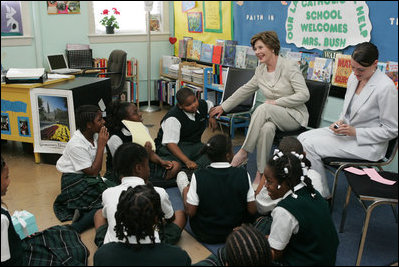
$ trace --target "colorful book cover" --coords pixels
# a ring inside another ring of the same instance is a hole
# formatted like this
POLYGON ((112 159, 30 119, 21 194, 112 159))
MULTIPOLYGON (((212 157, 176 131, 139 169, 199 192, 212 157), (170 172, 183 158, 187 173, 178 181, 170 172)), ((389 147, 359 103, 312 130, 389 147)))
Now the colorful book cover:
POLYGON ((183 40, 179 40, 179 45, 178 56, 181 58, 186 58, 186 42, 183 40))
POLYGON ((324 82, 330 82, 330 80, 332 69, 332 65, 333 59, 316 57, 315 60, 313 69, 313 73, 311 77, 311 80, 319 81, 324 82))
POLYGON ((246 65, 246 68, 255 69, 258 65, 258 59, 253 49, 247 49, 245 65, 246 65))
POLYGON ((235 63, 235 67, 238 68, 245 68, 245 62, 247 49, 252 49, 252 48, 248 46, 244 46, 238 45, 236 46, 235 63))
POLYGON ((204 43, 202 44, 201 55, 201 61, 211 63, 212 61, 213 45, 204 43))
POLYGON ((300 69, 305 79, 307 78, 310 64, 310 62, 315 60, 316 56, 319 54, 311 52, 306 52, 306 51, 301 53, 300 69))
POLYGON ((280 47, 279 56, 286 58, 287 57, 287 53, 291 51, 291 48, 280 47))
POLYGON ((237 41, 231 40, 226 40, 225 42, 223 64, 224 65, 232 67, 234 67, 235 63, 235 57, 237 41))
POLYGON ((392 79, 397 89, 398 89, 398 62, 388 61, 387 64, 386 75, 392 79))
POLYGON ((342 54, 342 50, 330 50, 326 49, 328 50, 323 50, 323 52, 322 57, 324 58, 328 58, 335 59, 337 54, 342 54))
POLYGON ((352 72, 351 63, 351 55, 340 54, 336 54, 335 61, 333 69, 332 82, 331 80, 332 85, 333 85, 346 88, 347 86, 347 82, 349 77, 352 72))
POLYGON ((189 39, 187 40, 187 44, 186 57, 188 58, 192 58, 193 44, 193 39, 189 39))
POLYGON ((387 68, 387 62, 378 62, 377 65, 377 70, 378 68, 381 72, 385 73, 387 68))
POLYGON ((191 55, 191 59, 198 60, 200 60, 201 52, 202 41, 198 40, 193 40, 193 43, 191 55))
POLYGON ((220 46, 215 45, 213 49, 212 59, 212 63, 216 64, 220 64, 221 63, 221 59, 223 48, 224 47, 220 46))

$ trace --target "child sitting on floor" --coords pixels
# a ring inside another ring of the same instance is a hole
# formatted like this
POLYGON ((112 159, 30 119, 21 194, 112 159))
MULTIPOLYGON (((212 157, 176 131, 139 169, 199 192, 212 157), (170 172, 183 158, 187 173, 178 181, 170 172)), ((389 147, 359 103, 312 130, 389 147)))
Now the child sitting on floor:
POLYGON ((179 189, 182 193, 186 213, 189 215, 191 228, 195 235, 201 242, 210 243, 224 243, 228 235, 232 232, 233 228, 239 226, 244 222, 250 221, 250 216, 256 214, 256 207, 254 193, 249 175, 245 169, 240 167, 232 167, 230 163, 233 157, 232 145, 230 137, 220 134, 210 137, 208 142, 200 153, 206 154, 212 162, 210 166, 195 171, 189 184, 187 176, 184 172, 180 172, 177 177, 177 182, 179 189))
MULTIPOLYGON (((103 209, 98 211, 95 216, 96 238, 95 242, 99 247, 102 243, 119 242, 115 230, 116 221, 115 216, 120 195, 122 191, 130 187, 147 184, 150 172, 149 165, 149 156, 145 148, 135 143, 124 143, 117 148, 114 157, 114 169, 117 176, 121 181, 120 185, 108 189, 103 192, 102 197, 103 209)), ((177 243, 180 238, 182 230, 186 223, 186 218, 183 210, 174 211, 168 195, 164 188, 155 187, 156 192, 160 195, 162 211, 163 211, 167 222, 165 229, 164 236, 161 235, 161 240, 166 243, 173 244, 177 243)))
MULTIPOLYGON (((266 179, 263 175, 255 192, 256 203, 257 205, 258 213, 264 215, 270 212, 277 204, 282 198, 272 200, 269 195, 266 187, 264 186, 266 179)), ((306 159, 306 154, 303 149, 303 146, 297 138, 293 136, 286 136, 281 140, 278 148, 282 153, 286 154, 292 151, 301 155, 303 163, 309 168, 311 167, 310 161, 306 159)), ((324 198, 328 197, 328 185, 324 184, 319 173, 312 169, 308 169, 307 175, 311 180, 314 187, 324 198)))
POLYGON ((100 108, 94 105, 82 105, 77 109, 76 116, 77 130, 67 144, 62 155, 57 162, 56 169, 62 173, 61 182, 61 192, 57 197, 53 206, 55 214, 60 221, 73 220, 73 225, 79 233, 93 226, 93 217, 96 210, 101 208, 101 195, 104 190, 110 186, 116 185, 109 181, 105 181, 98 175, 102 167, 104 151, 109 136, 100 108))
MULTIPOLYGON (((170 109, 161 121, 161 127, 155 140, 157 153, 164 159, 179 161, 183 167, 190 169, 202 168, 208 165, 209 161, 206 156, 202 156, 198 153, 202 148, 201 137, 207 126, 207 119, 209 110, 213 107, 212 101, 198 100, 193 91, 187 87, 183 87, 176 93, 177 105, 170 109)), ((214 130, 217 126, 215 118, 209 118, 209 124, 214 130)))
MULTIPOLYGON (((330 210, 327 202, 313 187, 310 179, 307 175, 308 169, 302 161, 301 155, 276 151, 273 157, 268 162, 264 172, 268 193, 272 200, 282 198, 278 203, 271 213, 272 221, 270 228, 266 225, 258 224, 257 228, 267 235, 270 246, 272 249, 273 260, 278 261, 286 265, 301 265, 305 266, 328 265, 334 265, 339 241, 336 229, 331 217, 330 210)), ((266 219, 265 224, 271 224, 266 219)))
POLYGON ((161 207, 161 200, 159 195, 150 184, 145 185, 138 185, 134 187, 129 187, 120 194, 115 215, 115 225, 114 229, 117 240, 103 245, 94 253, 94 266, 159 266, 191 266, 191 260, 187 252, 178 247, 160 242, 158 231, 155 229, 163 228, 164 214, 161 207))
POLYGON ((35 233, 21 240, 15 229, 9 212, 6 206, 3 202, 3 196, 5 196, 11 181, 9 174, 9 168, 2 156, 1 159, 1 196, 2 200, 1 215, 1 263, 5 266, 64 266, 68 265, 72 266, 87 265, 87 259, 89 254, 88 250, 81 240, 78 233, 72 227, 61 225, 51 227, 43 231, 35 233))
MULTIPOLYGON (((110 132, 110 137, 107 143, 107 158, 106 162, 107 168, 107 173, 106 177, 112 180, 119 185, 120 181, 119 178, 114 175, 113 171, 112 160, 116 150, 121 144, 128 142, 132 142, 132 134, 121 121, 124 120, 139 122, 143 121, 142 116, 137 107, 134 103, 126 102, 122 102, 118 100, 112 103, 111 110, 107 119, 107 127, 110 132)), ((181 169, 180 164, 176 161, 167 161, 160 158, 151 148, 151 144, 147 142, 146 146, 149 146, 148 152, 150 159, 150 176, 149 180, 156 186, 167 188, 167 187, 176 186, 175 178, 177 174, 181 169)))

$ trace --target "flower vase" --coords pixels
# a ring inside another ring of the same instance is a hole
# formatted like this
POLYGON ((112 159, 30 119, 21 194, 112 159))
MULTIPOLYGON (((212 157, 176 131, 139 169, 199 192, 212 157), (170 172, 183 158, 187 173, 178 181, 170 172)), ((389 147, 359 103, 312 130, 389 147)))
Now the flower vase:
POLYGON ((114 27, 112 26, 106 26, 106 34, 114 34, 114 27))

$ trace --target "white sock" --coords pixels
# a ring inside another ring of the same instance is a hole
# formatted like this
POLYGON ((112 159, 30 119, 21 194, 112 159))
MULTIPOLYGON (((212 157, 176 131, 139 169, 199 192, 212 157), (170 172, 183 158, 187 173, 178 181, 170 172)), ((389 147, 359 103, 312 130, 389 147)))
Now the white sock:
POLYGON ((177 185, 181 194, 184 188, 189 185, 189 181, 186 173, 182 171, 181 171, 177 174, 176 181, 177 185))

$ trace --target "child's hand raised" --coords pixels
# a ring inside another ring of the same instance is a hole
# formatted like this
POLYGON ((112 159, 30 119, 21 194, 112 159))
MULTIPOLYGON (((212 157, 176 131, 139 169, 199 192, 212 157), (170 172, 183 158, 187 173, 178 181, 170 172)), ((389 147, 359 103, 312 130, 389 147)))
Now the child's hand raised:
POLYGON ((194 162, 190 160, 186 162, 185 163, 187 167, 187 168, 192 169, 197 169, 198 165, 194 162))
POLYGON ((217 127, 217 122, 215 118, 211 117, 209 119, 209 126, 212 130, 214 132, 217 127))

